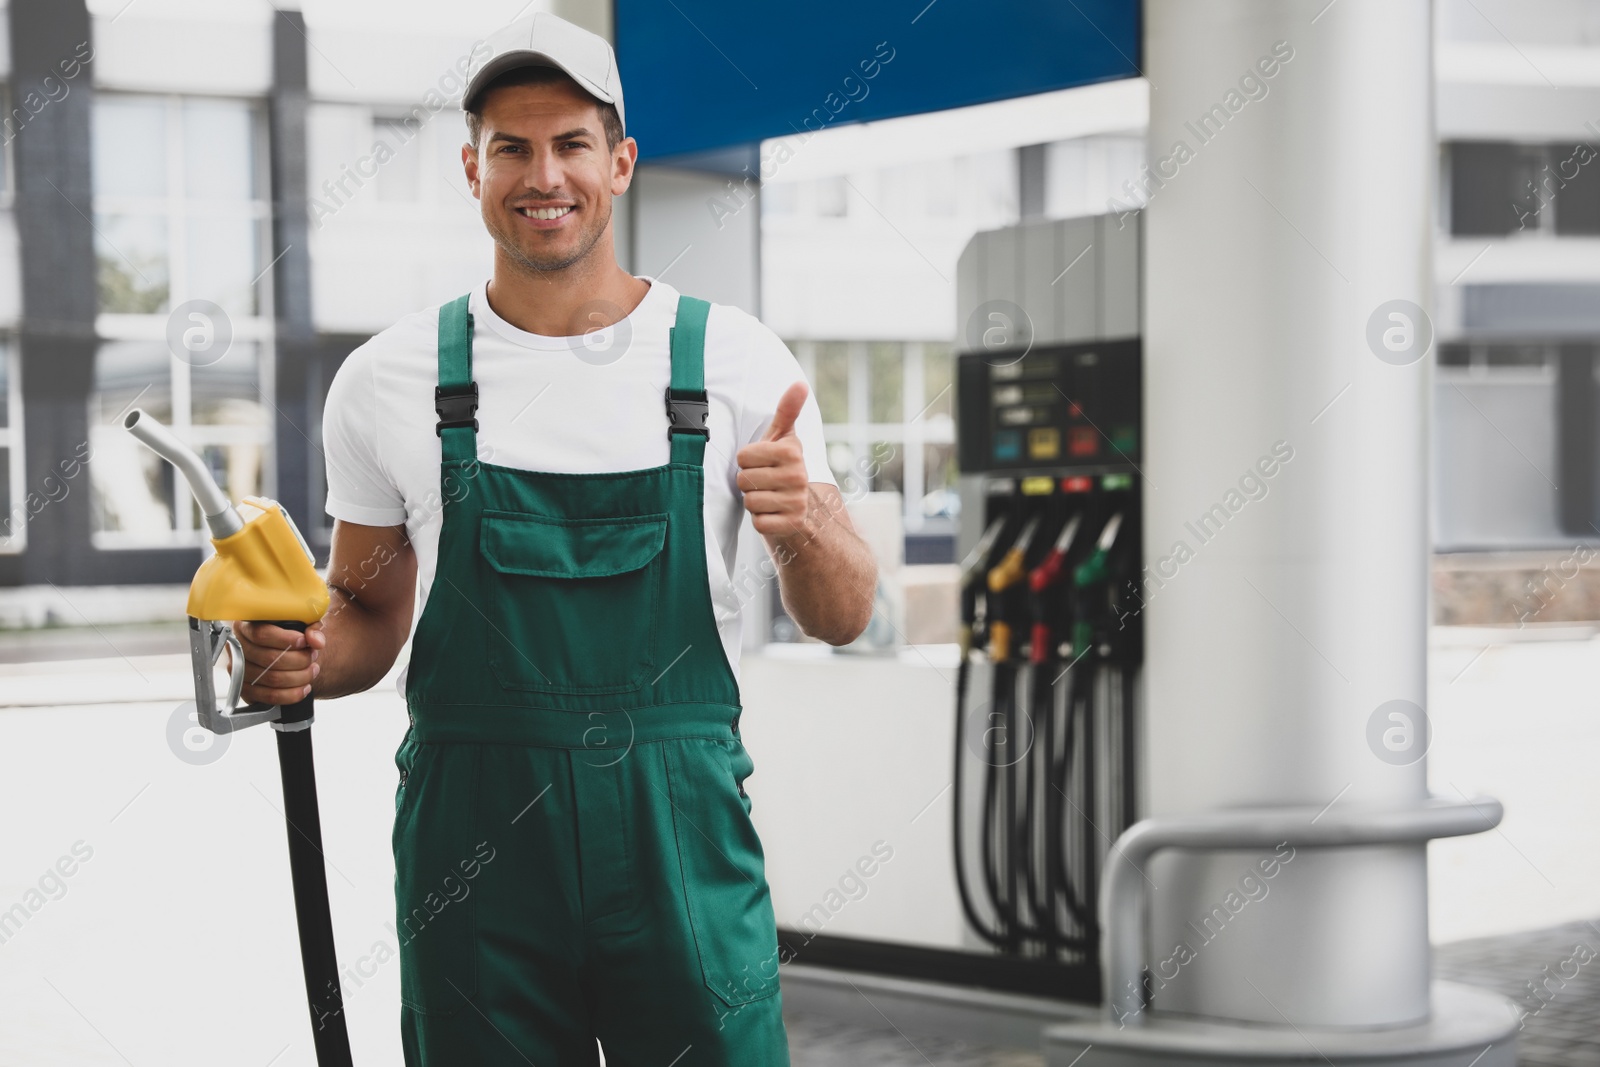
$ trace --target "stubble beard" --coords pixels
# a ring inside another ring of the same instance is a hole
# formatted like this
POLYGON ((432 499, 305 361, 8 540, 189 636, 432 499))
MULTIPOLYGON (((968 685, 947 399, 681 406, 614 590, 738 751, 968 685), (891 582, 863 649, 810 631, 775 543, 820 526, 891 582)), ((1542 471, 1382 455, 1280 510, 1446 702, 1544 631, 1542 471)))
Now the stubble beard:
POLYGON ((608 200, 604 204, 604 215, 596 219, 579 237, 578 247, 569 253, 555 253, 544 255, 519 243, 518 239, 527 235, 533 245, 539 242, 539 233, 525 234, 513 222, 508 229, 498 215, 486 214, 486 226, 497 245, 521 271, 533 278, 564 270, 587 259, 604 233, 612 215, 612 204, 608 200))

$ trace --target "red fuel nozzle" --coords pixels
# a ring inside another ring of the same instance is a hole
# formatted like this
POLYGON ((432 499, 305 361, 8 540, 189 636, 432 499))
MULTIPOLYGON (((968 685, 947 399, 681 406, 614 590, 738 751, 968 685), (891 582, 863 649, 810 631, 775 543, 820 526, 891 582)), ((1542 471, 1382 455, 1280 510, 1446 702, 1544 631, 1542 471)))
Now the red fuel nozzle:
MULTIPOLYGON (((1065 576, 1065 561, 1082 519, 1081 513, 1072 516, 1062 529, 1051 549, 1044 558, 1028 575, 1029 588, 1036 597, 1060 581, 1065 576)), ((1035 664, 1043 663, 1047 659, 1051 640, 1051 627, 1044 620, 1044 610, 1042 604, 1035 609, 1035 621, 1032 628, 1029 660, 1035 664)))

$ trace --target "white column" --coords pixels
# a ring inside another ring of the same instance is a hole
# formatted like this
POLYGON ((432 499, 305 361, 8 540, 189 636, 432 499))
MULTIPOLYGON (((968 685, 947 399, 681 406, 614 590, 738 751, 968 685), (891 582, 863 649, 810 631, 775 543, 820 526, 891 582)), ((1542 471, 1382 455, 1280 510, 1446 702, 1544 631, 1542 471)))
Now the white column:
MULTIPOLYGON (((1430 3, 1425 0, 1146 0, 1146 73, 1152 85, 1147 160, 1160 177, 1146 207, 1146 524, 1149 730, 1145 779, 1152 816, 1252 805, 1413 805, 1426 794, 1425 762, 1368 741, 1378 707, 1398 699, 1424 708, 1428 588, 1427 391, 1430 357, 1386 350, 1382 360, 1368 344, 1369 319, 1390 300, 1429 305, 1433 159, 1430 3)), ((1239 883, 1267 853, 1168 855, 1149 871, 1155 1009, 1266 1023, 1372 1027, 1421 1019, 1429 1010, 1425 848, 1418 846, 1299 852, 1271 878, 1239 883)))

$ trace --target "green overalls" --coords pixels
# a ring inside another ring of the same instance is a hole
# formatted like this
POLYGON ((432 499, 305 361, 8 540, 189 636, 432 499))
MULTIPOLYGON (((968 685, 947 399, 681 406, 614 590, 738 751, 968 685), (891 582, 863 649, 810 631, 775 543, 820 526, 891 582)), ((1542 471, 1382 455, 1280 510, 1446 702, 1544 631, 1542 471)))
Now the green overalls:
POLYGON ((406 690, 411 725, 395 757, 400 772, 394 833, 404 1056, 409 1067, 580 1067, 597 1063, 597 1037, 610 1067, 783 1067, 790 1062, 781 1014, 774 913, 743 781, 753 769, 738 734, 739 692, 716 627, 707 577, 702 506, 707 425, 702 354, 708 303, 681 297, 671 341, 671 381, 662 432, 670 434, 670 462, 655 468, 594 475, 527 471, 477 461, 468 297, 441 308, 438 352, 443 514, 436 575, 414 638, 406 690))

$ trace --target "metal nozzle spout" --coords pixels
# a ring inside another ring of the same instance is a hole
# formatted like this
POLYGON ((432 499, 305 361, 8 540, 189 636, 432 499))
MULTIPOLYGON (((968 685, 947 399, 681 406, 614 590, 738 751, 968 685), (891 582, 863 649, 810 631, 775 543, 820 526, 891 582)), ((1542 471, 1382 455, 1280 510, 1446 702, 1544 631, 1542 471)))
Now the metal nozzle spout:
POLYGON ((124 418, 124 426, 130 433, 172 464, 184 475, 199 503, 214 538, 223 539, 243 529, 243 521, 226 496, 217 485, 201 458, 178 440, 169 429, 141 409, 135 408, 124 418))

